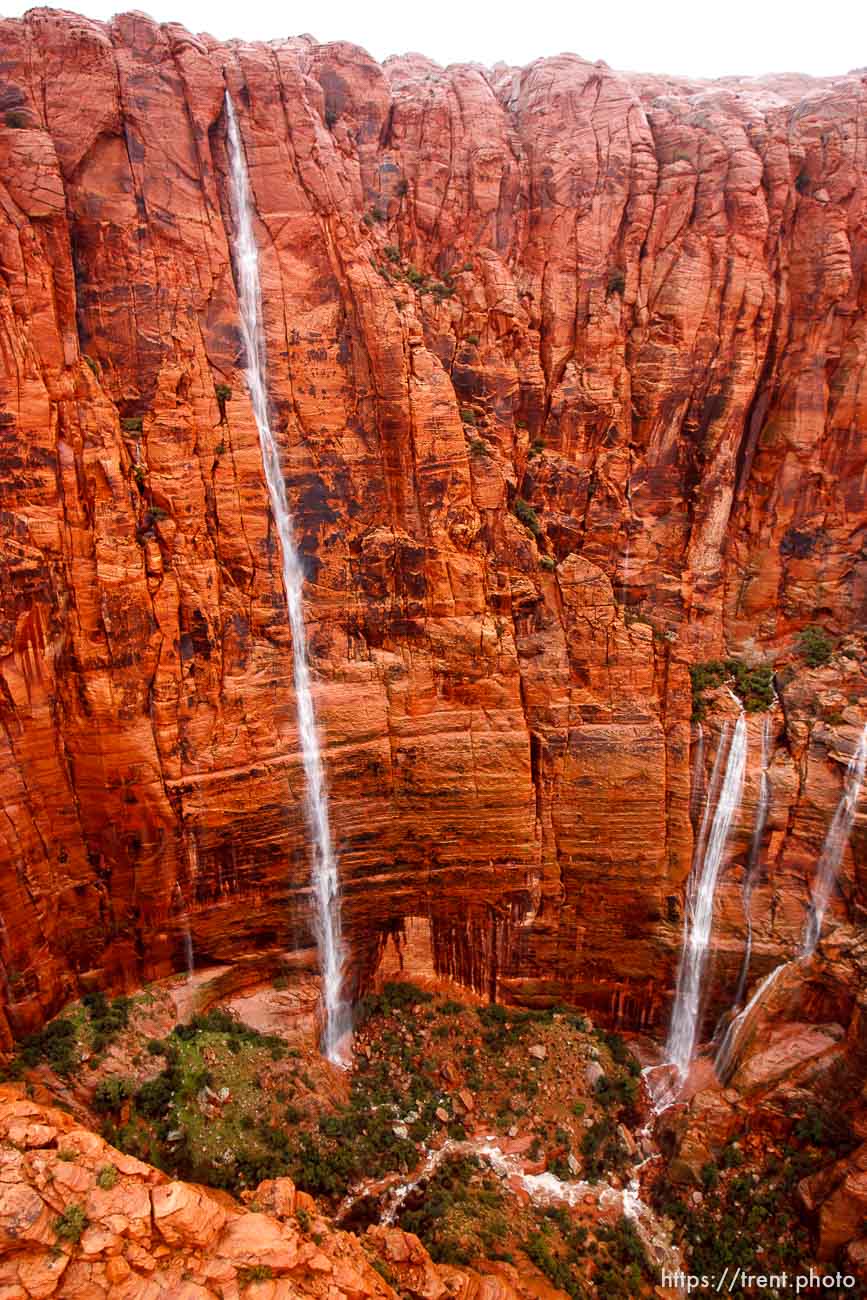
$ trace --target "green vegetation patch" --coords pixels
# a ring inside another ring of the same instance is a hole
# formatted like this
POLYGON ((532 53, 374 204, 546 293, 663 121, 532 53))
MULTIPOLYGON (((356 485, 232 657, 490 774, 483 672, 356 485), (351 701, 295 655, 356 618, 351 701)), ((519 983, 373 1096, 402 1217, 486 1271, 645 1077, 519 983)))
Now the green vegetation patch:
POLYGON ((566 1208, 552 1207, 537 1216, 537 1226, 523 1243, 524 1252, 551 1283, 575 1300, 584 1300, 592 1295, 609 1300, 633 1300, 637 1296, 647 1293, 657 1280, 632 1220, 622 1217, 610 1227, 601 1225, 592 1236, 587 1226, 576 1223, 566 1208))
POLYGON ((542 534, 542 528, 536 511, 523 497, 516 497, 513 506, 513 512, 518 520, 537 538, 542 534))
POLYGON ((122 1076, 110 1076, 97 1086, 93 1107, 108 1117, 103 1133, 114 1145, 177 1176, 237 1191, 286 1171, 289 1139, 286 1127, 276 1129, 263 1078, 270 1065, 286 1056, 286 1045, 280 1037, 260 1033, 219 1008, 176 1026, 165 1040, 149 1040, 148 1053, 163 1057, 165 1068, 136 1088, 122 1076), (125 1101, 131 1101, 128 1118, 120 1122, 125 1101))
POLYGON ((856 1142, 843 1115, 811 1106, 795 1118, 787 1140, 769 1144, 760 1133, 740 1144, 730 1143, 715 1162, 706 1163, 701 1170, 703 1202, 695 1206, 689 1192, 671 1182, 664 1172, 652 1187, 651 1202, 655 1209, 675 1221, 674 1238, 682 1248, 689 1271, 721 1273, 726 1267, 740 1266, 746 1271, 772 1273, 807 1268, 812 1255, 809 1233, 800 1216, 797 1195, 798 1182, 852 1150, 856 1142))
POLYGON ((692 721, 697 722, 704 720, 707 707, 706 693, 723 685, 728 685, 741 700, 747 712, 764 711, 772 705, 774 699, 773 684, 773 668, 766 666, 751 666, 736 658, 705 661, 690 666, 693 704, 692 721))
MULTIPOLYGON (((638 1067, 620 1036, 591 1031, 578 1011, 561 1005, 536 1010, 496 1005, 472 1006, 395 980, 357 1005, 355 1063, 343 1101, 322 1085, 319 1061, 305 1061, 299 1050, 247 1026, 226 1010, 215 1010, 177 1026, 163 1038, 141 1037, 135 1059, 138 1070, 150 1068, 150 1077, 134 1079, 120 1072, 101 1079, 92 1098, 107 1141, 174 1176, 240 1193, 267 1178, 288 1175, 301 1188, 336 1206, 362 1180, 408 1175, 420 1167, 427 1147, 446 1136, 460 1142, 480 1123, 504 1134, 513 1126, 532 1139, 530 1159, 543 1159, 553 1174, 568 1180, 583 1157, 592 1175, 626 1167, 617 1128, 632 1118, 638 1067), (594 1092, 580 1086, 588 1060, 598 1060, 605 1074, 594 1092), (581 1138, 589 1131, 601 1140, 584 1156, 581 1138)), ((453 1250, 492 1254, 482 1230, 494 1220, 493 1187, 486 1169, 467 1178, 472 1200, 482 1217, 472 1235, 466 1198, 451 1187, 454 1204, 448 1230, 437 1248, 457 1259, 453 1250)), ((375 1203, 355 1216, 357 1224, 378 1220, 380 1207, 375 1203)), ((98 1022, 105 1024, 104 1007, 95 1007, 98 1022)))
POLYGON ((82 1207, 76 1203, 71 1203, 58 1218, 54 1220, 53 1227, 57 1236, 63 1240, 75 1243, 79 1241, 88 1223, 86 1215, 82 1207))
POLYGON ((834 645, 831 639, 823 628, 818 625, 810 625, 802 630, 798 639, 798 649, 801 656, 809 667, 820 667, 828 663, 833 653, 834 645))
POLYGON ((426 1183, 416 1188, 405 1203, 398 1220, 403 1229, 418 1236, 435 1262, 456 1265, 468 1265, 478 1258, 497 1258, 507 1231, 504 1209, 504 1196, 498 1181, 474 1156, 455 1155, 444 1160, 426 1183))
POLYGON ((5 1078, 20 1079, 25 1071, 44 1064, 63 1077, 68 1077, 80 1066, 85 1048, 95 1057, 100 1057, 119 1034, 128 1027, 133 1000, 124 994, 110 1000, 101 992, 85 995, 81 1002, 68 1008, 64 1014, 51 1021, 40 1030, 22 1039, 17 1052, 3 1072, 5 1078))

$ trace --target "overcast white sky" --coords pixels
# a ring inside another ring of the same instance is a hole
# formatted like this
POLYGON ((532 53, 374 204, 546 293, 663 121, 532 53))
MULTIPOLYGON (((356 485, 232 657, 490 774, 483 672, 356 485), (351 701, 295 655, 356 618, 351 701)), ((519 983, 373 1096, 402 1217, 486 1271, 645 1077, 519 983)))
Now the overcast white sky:
MULTIPOLYGON (((363 46, 379 61, 391 54, 419 51, 444 64, 460 61, 526 63, 540 56, 570 51, 592 60, 603 59, 614 68, 709 77, 729 74, 758 75, 767 72, 796 71, 820 75, 839 74, 867 63, 867 27, 862 0, 726 0, 719 4, 684 0, 595 0, 582 6, 573 0, 506 0, 499 4, 484 0, 407 0, 403 3, 368 0, 290 0, 285 5, 266 0, 146 0, 126 6, 109 0, 84 0, 61 6, 105 20, 126 7, 143 9, 158 21, 178 21, 193 32, 206 31, 220 39, 236 37, 265 40, 308 32, 321 41, 345 39, 363 46)), ((0 14, 19 17, 32 5, 0 0, 0 14)))

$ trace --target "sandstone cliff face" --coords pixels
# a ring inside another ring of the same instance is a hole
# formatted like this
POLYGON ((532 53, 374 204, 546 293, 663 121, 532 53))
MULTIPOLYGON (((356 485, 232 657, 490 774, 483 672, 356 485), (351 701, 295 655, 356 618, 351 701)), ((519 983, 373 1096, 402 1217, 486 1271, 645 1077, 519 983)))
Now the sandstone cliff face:
MULTIPOLYGON (((634 1027, 666 1016, 679 937, 678 900, 691 855, 689 662, 721 652, 785 656, 798 629, 815 620, 842 634, 863 618, 865 586, 867 87, 863 78, 700 84, 625 76, 568 55, 519 68, 439 67, 415 55, 379 64, 347 44, 225 45, 128 13, 109 25, 42 9, 0 26, 0 508, 4 579, 0 602, 0 943, 9 1027, 23 1031, 79 986, 138 982, 182 964, 185 910, 199 961, 227 960, 257 947, 310 948, 308 869, 288 630, 254 420, 244 390, 226 196, 224 90, 237 106, 258 214, 271 393, 292 508, 308 567, 307 615, 355 982, 369 978, 384 940, 409 917, 425 917, 437 965, 484 990, 575 997, 634 1027), (538 516, 538 537, 515 517, 525 500, 538 516), (233 389, 222 425, 214 384, 233 389)), ((842 690, 836 731, 787 706, 774 731, 774 874, 764 901, 766 958, 780 950, 777 899, 793 933, 802 919, 806 880, 840 790, 835 763, 866 703, 860 642, 844 674, 819 675, 811 700, 842 690)), ((720 903, 733 981, 743 934, 736 872, 720 903)), ((746 853, 756 786, 754 757, 734 855, 746 853)), ((847 905, 857 916, 865 882, 846 858, 847 905)))

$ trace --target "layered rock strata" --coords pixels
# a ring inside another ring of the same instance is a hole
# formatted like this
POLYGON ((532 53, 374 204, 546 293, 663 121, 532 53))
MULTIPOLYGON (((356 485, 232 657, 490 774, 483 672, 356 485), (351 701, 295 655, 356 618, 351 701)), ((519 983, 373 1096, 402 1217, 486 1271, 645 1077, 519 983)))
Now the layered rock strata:
MULTIPOLYGON (((224 90, 236 103, 257 211, 272 402, 297 529, 309 568, 307 616, 355 986, 370 978, 382 949, 412 917, 441 973, 522 999, 571 997, 630 1027, 658 1027, 668 1012, 690 854, 690 662, 728 651, 780 661, 809 622, 842 635, 864 618, 867 88, 863 76, 708 83, 624 75, 569 54, 518 68, 437 65, 415 54, 377 64, 358 48, 300 38, 263 45, 223 44, 130 12, 107 25, 45 8, 0 25, 0 509, 4 580, 0 600, 0 956, 6 976, 4 1033, 24 1031, 82 987, 132 985, 183 965, 187 918, 198 962, 226 962, 257 948, 313 950, 301 770, 279 557, 242 369, 226 181, 224 90), (224 423, 214 387, 230 387, 224 423)), ((771 874, 754 895, 760 958, 772 963, 801 922, 810 871, 839 793, 839 766, 866 700, 860 643, 779 716, 772 759, 771 874)), ((723 969, 713 996, 722 1006, 735 982, 744 928, 736 870, 721 895, 723 969)), ((857 835, 843 868, 850 916, 863 909, 863 849, 857 835)), ((731 861, 744 862, 757 783, 752 768, 731 861)))

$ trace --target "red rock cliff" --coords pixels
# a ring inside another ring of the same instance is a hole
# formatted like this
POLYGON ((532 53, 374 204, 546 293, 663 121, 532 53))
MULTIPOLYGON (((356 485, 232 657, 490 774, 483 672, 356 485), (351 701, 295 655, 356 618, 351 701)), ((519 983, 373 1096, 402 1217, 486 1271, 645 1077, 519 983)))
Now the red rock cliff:
MULTIPOLYGON (((108 25, 41 9, 0 26, 0 519, 4 554, 0 625, 0 934, 10 1026, 21 1031, 82 984, 137 982, 183 963, 180 909, 186 900, 198 960, 224 960, 262 946, 309 948, 308 872, 288 629, 254 419, 245 395, 229 245, 223 93, 228 86, 238 110, 258 214, 271 393, 293 511, 309 570, 307 613, 355 979, 367 977, 384 936, 408 917, 428 917, 436 962, 482 988, 575 997, 636 1025, 666 1015, 680 931, 677 902, 691 857, 688 663, 732 649, 749 657, 785 655, 807 622, 844 634, 863 615, 867 404, 867 78, 700 83, 623 75, 568 55, 516 68, 440 67, 414 54, 378 65, 357 47, 308 40, 226 45, 128 13, 108 25), (214 385, 233 389, 222 425, 214 385)), ((799 899, 839 791, 831 735, 810 723, 778 731, 773 816, 777 873, 799 899)), ((866 685, 856 658, 839 707, 859 717, 866 685)), ((736 849, 745 853, 757 778, 752 772, 736 849)), ((865 883, 847 858, 850 911, 865 883)))

